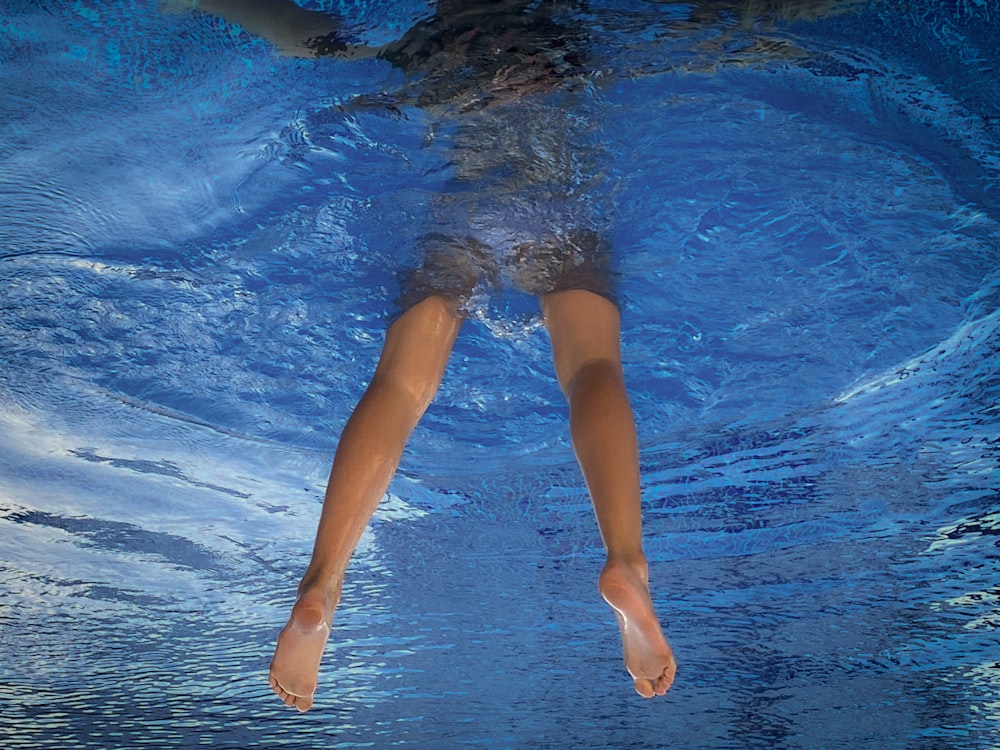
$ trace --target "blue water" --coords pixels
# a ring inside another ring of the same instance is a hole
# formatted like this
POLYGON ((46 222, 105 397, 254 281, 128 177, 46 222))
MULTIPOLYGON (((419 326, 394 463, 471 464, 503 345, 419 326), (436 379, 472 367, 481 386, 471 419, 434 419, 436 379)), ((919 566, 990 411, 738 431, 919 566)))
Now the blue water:
MULTIPOLYGON (((566 413, 532 303, 516 294, 482 300, 461 335, 439 396, 417 431, 349 572, 313 712, 290 713, 269 693, 265 669, 308 557, 330 458, 343 424, 369 377, 425 212, 447 172, 448 152, 427 142, 433 114, 394 96, 409 85, 403 73, 378 60, 296 60, 276 55, 267 42, 201 13, 160 14, 156 2, 4 2, 0 23, 0 739, 3 748, 420 748, 1000 748, 1000 413, 1000 14, 986 0, 850 3, 845 13, 770 22, 678 3, 596 2, 574 12, 591 33, 593 83, 571 105, 606 156, 592 201, 608 219, 618 264, 625 366, 642 448, 646 534, 655 601, 680 666, 669 695, 647 702, 631 693, 612 616, 595 591, 603 551, 567 437, 566 413)), ((391 40, 431 11, 421 1, 335 4, 355 34, 374 44, 391 40)))

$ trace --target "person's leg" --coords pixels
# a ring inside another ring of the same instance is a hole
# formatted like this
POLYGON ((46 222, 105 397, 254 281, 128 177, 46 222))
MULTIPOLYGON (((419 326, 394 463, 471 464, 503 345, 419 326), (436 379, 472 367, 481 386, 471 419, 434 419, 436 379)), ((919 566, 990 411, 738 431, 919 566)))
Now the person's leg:
POLYGON ((607 553, 607 561, 599 580, 599 591, 616 613, 621 629, 626 666, 640 696, 664 695, 673 680, 676 666, 669 646, 663 635, 649 595, 647 562, 642 549, 641 503, 637 440, 633 414, 627 397, 620 358, 620 326, 618 309, 611 301, 593 292, 578 289, 550 293, 541 298, 541 306, 552 343, 556 374, 570 407, 570 427, 574 448, 591 497, 607 553))
POLYGON ((350 556, 393 476, 408 437, 436 393, 462 320, 454 303, 441 296, 432 296, 409 308, 389 327, 378 366, 366 391, 347 422, 336 451, 324 501, 311 561, 298 589, 298 596, 289 620, 280 634, 268 677, 272 687, 286 704, 305 712, 312 706, 320 662, 350 556))

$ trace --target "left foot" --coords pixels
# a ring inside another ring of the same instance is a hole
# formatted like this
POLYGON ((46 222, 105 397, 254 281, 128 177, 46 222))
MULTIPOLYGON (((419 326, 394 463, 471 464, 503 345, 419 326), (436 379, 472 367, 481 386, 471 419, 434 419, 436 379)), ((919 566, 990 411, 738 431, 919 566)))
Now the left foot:
POLYGON ((278 642, 269 673, 269 681, 273 690, 285 704, 302 712, 309 710, 313 704, 313 695, 317 685, 320 662, 330 630, 330 614, 332 610, 323 594, 318 589, 307 589, 301 593, 294 606, 289 620, 278 636, 278 642))
POLYGON ((614 610, 618 619, 622 635, 625 665, 633 679, 636 692, 645 698, 651 698, 655 695, 664 695, 672 684, 676 670, 676 666, 672 652, 663 634, 650 597, 644 563, 640 566, 634 566, 624 562, 609 560, 600 576, 599 587, 602 596, 614 610))

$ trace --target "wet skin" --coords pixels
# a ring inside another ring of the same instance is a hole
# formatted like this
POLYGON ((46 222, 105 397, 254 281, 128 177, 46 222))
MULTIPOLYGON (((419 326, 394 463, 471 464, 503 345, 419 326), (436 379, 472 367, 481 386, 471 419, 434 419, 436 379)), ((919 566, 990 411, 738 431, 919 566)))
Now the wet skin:
MULTIPOLYGON (((312 707, 321 658, 329 633, 348 561, 369 519, 387 489, 409 434, 434 396, 462 321, 454 303, 442 297, 431 297, 411 307, 388 329, 382 355, 372 381, 345 427, 334 460, 311 560, 289 620, 280 633, 269 676, 272 687, 285 704, 304 711, 312 707)), ((540 302, 552 343, 557 377, 569 403, 573 444, 590 493, 608 558, 599 580, 599 590, 616 614, 621 633, 625 663, 638 693, 647 698, 666 693, 674 678, 676 664, 654 611, 648 588, 647 563, 642 551, 638 456, 633 416, 627 397, 619 357, 619 320, 617 308, 605 298, 588 291, 572 290, 545 295, 540 302)))
MULTIPOLYGON (((272 688, 285 704, 304 712, 313 706, 321 660, 331 629, 347 565, 362 533, 388 487, 409 436, 436 393, 462 320, 456 299, 434 293, 406 310, 390 327, 371 383, 345 426, 333 462, 310 564, 301 582, 289 620, 280 633, 268 676, 272 688)), ((647 562, 642 549, 641 505, 637 440, 620 361, 620 324, 617 306, 600 294, 578 288, 542 294, 540 304, 551 340, 556 376, 569 405, 573 446, 584 475, 608 556, 597 587, 616 615, 621 634, 625 664, 638 694, 647 698, 665 694, 674 679, 676 664, 656 616, 649 591, 647 562)), ((525 15, 526 2, 439 0, 435 17, 417 25, 399 41, 380 49, 331 45, 343 57, 376 55, 409 72, 422 73, 427 95, 417 96, 417 105, 432 107, 466 99, 470 87, 487 95, 477 101, 489 104, 550 91, 581 74, 586 57, 584 30, 567 28, 543 13, 525 15)), ((335 23, 325 26, 321 14, 303 11, 293 3, 264 0, 203 0, 199 9, 236 20, 247 29, 272 39, 285 54, 308 56, 319 53, 314 35, 335 31, 335 23)))

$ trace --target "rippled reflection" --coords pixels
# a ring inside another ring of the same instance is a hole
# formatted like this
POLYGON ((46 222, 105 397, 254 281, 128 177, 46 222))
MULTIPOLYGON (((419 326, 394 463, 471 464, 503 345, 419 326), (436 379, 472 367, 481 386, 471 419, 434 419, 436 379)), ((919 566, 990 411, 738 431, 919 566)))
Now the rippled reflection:
MULTIPOLYGON (((433 59, 359 54, 432 29, 441 6, 415 2, 336 5, 356 59, 284 55, 271 34, 206 13, 145 3, 7 2, 0 32, 4 116, 0 122, 0 694, 0 738, 8 748, 257 747, 409 747, 992 748, 1000 744, 997 671, 998 281, 996 8, 986 2, 549 2, 522 57, 544 52, 542 67, 507 65, 490 51, 503 23, 457 56, 444 44, 433 59), (556 217, 609 238, 624 315, 624 356, 643 449, 647 535, 657 602, 681 666, 668 700, 653 707, 628 694, 608 613, 593 589, 602 548, 565 433, 562 406, 530 298, 502 285, 469 298, 473 315, 437 402, 417 432, 389 495, 363 539, 348 579, 315 713, 290 717, 266 686, 266 663, 308 553, 335 438, 365 385, 403 276, 422 262, 421 237, 475 223, 480 243, 506 245, 556 217)), ((497 13, 522 26, 519 3, 501 3, 497 13)), ((333 2, 301 3, 328 20, 333 2)))

